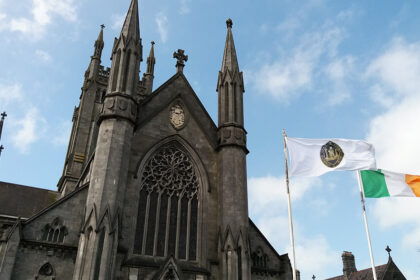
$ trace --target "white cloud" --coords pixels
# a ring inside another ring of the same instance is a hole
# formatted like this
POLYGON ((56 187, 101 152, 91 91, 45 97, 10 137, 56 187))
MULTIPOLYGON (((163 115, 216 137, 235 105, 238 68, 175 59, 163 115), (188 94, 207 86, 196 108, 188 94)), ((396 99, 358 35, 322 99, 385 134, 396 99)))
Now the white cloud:
POLYGON ((192 0, 180 0, 180 5, 179 12, 181 15, 185 15, 189 13, 191 11, 190 6, 190 4, 192 0))
POLYGON ((398 103, 396 103, 384 113, 371 120, 369 132, 367 137, 368 141, 374 144, 376 150, 377 166, 382 168, 399 172, 415 174, 420 174, 420 158, 416 155, 420 155, 420 130, 416 128, 416 124, 418 124, 420 120, 417 106, 420 102, 420 96, 416 97, 408 97, 398 103))
POLYGON ((53 132, 54 137, 52 139, 52 143, 56 146, 64 146, 68 145, 69 138, 72 126, 72 122, 70 121, 64 121, 56 128, 54 134, 53 132))
POLYGON ((26 153, 31 145, 41 137, 45 130, 45 121, 42 117, 39 112, 36 108, 30 108, 27 112, 23 118, 19 120, 11 120, 11 125, 13 128, 14 134, 13 132, 12 137, 13 145, 22 153, 26 153))
POLYGON ((399 37, 393 40, 390 48, 372 62, 369 66, 366 73, 367 77, 375 78, 389 88, 390 92, 399 96, 417 95, 420 88, 420 80, 417 75, 420 71, 420 43, 409 44, 399 37))
POLYGON ((325 72, 327 77, 331 82, 332 86, 332 90, 326 103, 326 105, 333 106, 341 104, 351 98, 351 90, 349 89, 347 80, 351 78, 353 74, 354 68, 354 58, 350 56, 344 56, 346 57, 341 57, 334 60, 326 67, 325 72))
MULTIPOLYGON (((297 267, 305 277, 301 277, 301 279, 308 279, 311 274, 317 275, 318 278, 326 277, 325 272, 327 268, 337 266, 337 260, 340 260, 340 254, 332 249, 328 243, 327 239, 323 236, 317 236, 313 238, 299 238, 302 240, 295 247, 295 251, 297 259, 297 267)), ((291 252, 290 248, 288 251, 291 252)))
MULTIPOLYGON (((258 227, 279 251, 288 251, 291 257, 289 230, 285 177, 265 176, 267 177, 251 178, 248 181, 248 188, 250 213, 258 227)), ((314 273, 318 275, 322 275, 328 267, 335 265, 340 256, 332 250, 324 236, 311 236, 303 232, 300 224, 295 221, 294 225, 297 268, 301 271, 302 279, 309 277, 314 273)), ((318 178, 300 178, 291 180, 291 196, 293 202, 297 202, 301 199, 314 188, 321 185, 321 180, 318 178)), ((321 200, 314 202, 322 204, 326 203, 321 200)), ((312 196, 311 200, 317 200, 317 198, 312 196)))
POLYGON ((303 91, 311 88, 315 75, 315 71, 320 65, 320 61, 323 56, 329 59, 336 57, 337 48, 343 38, 343 30, 335 26, 326 25, 318 32, 304 34, 296 47, 291 50, 281 54, 255 71, 249 76, 253 77, 252 81, 256 90, 262 93, 267 94, 279 101, 287 104, 293 99, 301 95, 303 91))
POLYGON ((374 81, 371 94, 372 99, 380 105, 388 105, 387 110, 371 120, 368 138, 375 146, 376 150, 378 165, 383 168, 408 173, 420 174, 420 158, 413 155, 420 154, 420 130, 415 128, 415 124, 420 121, 416 104, 420 103, 420 81, 418 78, 420 74, 420 43, 413 44, 409 44, 400 39, 396 39, 388 49, 371 63, 366 71, 366 77, 374 81), (381 96, 384 100, 378 100, 381 96))
POLYGON ((278 31, 285 32, 290 35, 290 34, 296 30, 301 26, 301 22, 298 18, 294 17, 290 17, 288 18, 279 24, 278 24, 276 28, 278 31))
POLYGON ((158 27, 158 31, 162 42, 164 43, 167 41, 168 35, 168 19, 166 15, 162 12, 159 12, 156 17, 156 23, 158 27))
POLYGON ((35 53, 39 58, 45 62, 50 62, 52 59, 51 55, 45 51, 41 50, 36 50, 35 53))
POLYGON ((8 25, 7 22, 6 18, 7 20, 7 15, 4 13, 0 13, 0 31, 1 31, 5 29, 7 29, 8 25))
MULTIPOLYGON (((373 101, 385 108, 384 112, 371 119, 367 139, 374 144, 376 150, 377 162, 378 167, 403 173, 420 174, 420 158, 416 155, 420 155, 420 129, 416 128, 420 120, 417 106, 420 102, 420 55, 420 42, 414 43, 406 43, 401 37, 393 40, 387 49, 369 64, 366 71, 366 78, 374 83, 371 87, 371 97, 373 101)), ((396 227, 403 228, 402 234, 402 245, 406 248, 420 245, 420 221, 418 217, 420 206, 417 200, 406 198, 396 198, 394 199, 380 199, 375 202, 373 210, 379 224, 384 229, 396 227)))
POLYGON ((115 30, 121 30, 122 27, 126 16, 125 14, 115 14, 111 16, 112 20, 112 24, 111 28, 115 30))
POLYGON ((74 22, 77 18, 75 0, 63 0, 59 1, 53 0, 32 0, 31 18, 22 17, 18 18, 11 18, 6 27, 11 31, 21 32, 32 39, 40 39, 45 35, 47 27, 52 23, 52 19, 57 16, 62 18, 67 21, 74 22))
POLYGON ((0 103, 4 106, 9 106, 7 105, 13 102, 18 102, 22 100, 22 89, 20 84, 6 85, 0 84, 0 103))
POLYGON ((376 103, 384 107, 389 108, 395 103, 395 98, 387 93, 383 86, 379 84, 375 84, 369 89, 372 100, 376 103))

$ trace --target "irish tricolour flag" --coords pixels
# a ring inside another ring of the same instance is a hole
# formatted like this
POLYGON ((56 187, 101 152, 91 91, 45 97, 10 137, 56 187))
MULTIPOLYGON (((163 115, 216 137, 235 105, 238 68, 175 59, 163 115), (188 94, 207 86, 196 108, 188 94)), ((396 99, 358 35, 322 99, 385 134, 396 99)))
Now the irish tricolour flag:
POLYGON ((420 176, 404 174, 382 170, 378 169, 377 171, 371 170, 366 170, 360 171, 365 197, 375 198, 384 197, 394 196, 407 197, 420 197, 420 176))

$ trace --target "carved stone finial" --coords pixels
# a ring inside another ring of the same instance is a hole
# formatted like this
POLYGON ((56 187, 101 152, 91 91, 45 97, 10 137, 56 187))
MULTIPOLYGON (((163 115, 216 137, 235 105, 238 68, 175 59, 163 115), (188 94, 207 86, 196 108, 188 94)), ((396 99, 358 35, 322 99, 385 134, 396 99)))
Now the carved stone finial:
POLYGON ((313 274, 312 279, 315 280, 316 278, 315 274, 314 276, 313 274))
POLYGON ((4 120, 5 118, 6 117, 7 117, 6 111, 5 113, 4 111, 1 115, 1 119, 4 120))
POLYGON ((176 68, 177 66, 177 72, 183 72, 183 69, 185 65, 184 62, 188 61, 188 56, 184 54, 184 50, 180 49, 178 49, 176 53, 175 51, 172 57, 177 59, 176 68))
POLYGON ((229 17, 226 21, 227 26, 228 28, 232 28, 233 22, 229 17))
POLYGON ((151 44, 154 45, 156 43, 153 41, 151 41, 151 44))
POLYGON ((100 25, 101 29, 104 29, 106 27, 104 26, 106 25, 102 24, 100 25))
POLYGON ((388 245, 387 246, 385 250, 388 252, 389 258, 391 258, 390 253, 392 251, 388 245))

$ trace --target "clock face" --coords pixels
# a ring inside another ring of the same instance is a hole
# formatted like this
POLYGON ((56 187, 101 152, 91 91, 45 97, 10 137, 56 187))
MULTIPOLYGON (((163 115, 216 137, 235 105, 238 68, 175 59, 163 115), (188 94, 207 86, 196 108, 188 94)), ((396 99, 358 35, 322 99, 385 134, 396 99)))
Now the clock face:
POLYGON ((170 120, 172 125, 177 129, 181 128, 184 125, 185 121, 185 114, 183 108, 178 104, 171 106, 170 115, 170 120))

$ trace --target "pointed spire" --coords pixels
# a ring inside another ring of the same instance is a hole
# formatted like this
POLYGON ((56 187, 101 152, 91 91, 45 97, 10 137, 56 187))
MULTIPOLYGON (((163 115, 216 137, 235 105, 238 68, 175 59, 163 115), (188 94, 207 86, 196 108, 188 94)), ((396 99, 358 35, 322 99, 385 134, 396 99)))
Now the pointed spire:
POLYGON ((236 52, 232 33, 232 27, 233 23, 231 19, 230 18, 226 21, 228 32, 227 30, 227 34, 223 58, 221 71, 225 71, 227 69, 231 71, 239 71, 239 69, 236 52))
POLYGON ((103 42, 103 30, 105 27, 105 25, 103 24, 99 27, 101 27, 101 29, 97 39, 96 42, 101 43, 99 42, 103 42))
POLYGON ((155 42, 153 40, 151 43, 151 47, 150 51, 149 56, 147 59, 147 69, 146 73, 154 75, 154 67, 156 60, 155 61, 154 50, 154 46, 155 42))
POLYGON ((138 10, 138 0, 132 0, 124 23, 122 28, 121 35, 122 35, 126 38, 133 37, 136 39, 140 39, 139 17, 138 10))
POLYGON ((97 39, 94 44, 95 50, 94 56, 99 57, 100 59, 104 45, 103 36, 103 30, 105 27, 106 26, 102 24, 101 27, 101 29, 97 39))

